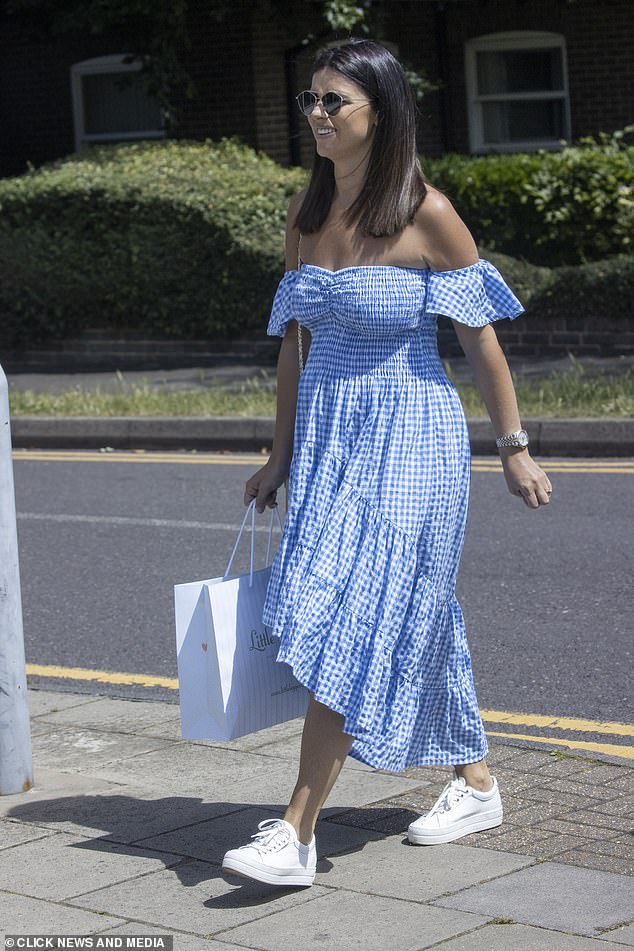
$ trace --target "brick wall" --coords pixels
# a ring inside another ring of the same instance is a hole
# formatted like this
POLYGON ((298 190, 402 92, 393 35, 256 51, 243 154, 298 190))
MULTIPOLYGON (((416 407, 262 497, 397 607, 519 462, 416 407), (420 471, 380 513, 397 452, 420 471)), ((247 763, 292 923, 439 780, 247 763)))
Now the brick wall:
MULTIPOLYGON (((516 321, 499 321, 495 328, 498 339, 505 353, 512 356, 536 356, 543 357, 564 355, 569 351, 578 356, 585 355, 604 357, 634 354, 634 318, 611 328, 605 319, 580 324, 572 320, 567 322, 562 319, 545 324, 540 321, 539 325, 521 315, 516 321)), ((462 356, 463 352, 453 329, 446 319, 440 319, 438 337, 439 352, 444 356, 462 356)))
POLYGON ((629 0, 485 0, 469 0, 467 3, 446 4, 449 47, 449 70, 451 77, 451 110, 454 122, 454 147, 461 152, 469 152, 465 79, 464 74, 464 43, 469 39, 490 33, 523 30, 548 31, 563 34, 566 43, 572 131, 573 138, 618 129, 634 120, 634 60, 631 51, 634 46, 634 4, 629 0))
POLYGON ((191 46, 187 52, 187 67, 196 88, 195 99, 180 98, 177 109, 179 118, 178 137, 199 139, 238 135, 250 146, 257 146, 256 109, 253 93, 253 72, 251 58, 251 45, 252 41, 250 9, 252 5, 243 0, 232 2, 232 15, 221 22, 215 21, 208 13, 204 5, 191 4, 190 27, 191 46))
MULTIPOLYGON (((617 129, 634 120, 634 56, 634 0, 470 0, 440 4, 427 0, 394 0, 385 4, 385 36, 399 47, 399 54, 434 80, 445 79, 445 88, 425 97, 420 108, 419 149, 432 158, 448 150, 469 151, 464 72, 464 44, 467 39, 486 33, 522 29, 560 32, 566 37, 573 137, 617 129)), ((284 165, 290 161, 288 86, 293 93, 310 82, 310 63, 316 47, 306 47, 290 56, 291 75, 287 74, 286 58, 298 39, 297 22, 292 33, 283 18, 248 0, 234 0, 230 16, 219 24, 207 14, 205 6, 192 3, 192 45, 188 52, 189 68, 197 88, 196 100, 180 100, 178 136, 200 138, 237 134, 284 165)), ((0 175, 21 173, 29 160, 36 165, 74 151, 69 67, 80 60, 127 50, 131 44, 126 36, 80 34, 51 37, 22 19, 0 14, 0 175)), ((314 148, 310 134, 300 116, 301 163, 310 166, 314 148)), ((323 31, 323 22, 308 2, 301 14, 306 33, 323 31)))
POLYGON ((281 164, 288 165, 290 160, 289 150, 290 118, 286 92, 287 84, 285 55, 289 42, 283 23, 278 19, 273 19, 258 6, 253 14, 251 25, 252 45, 251 58, 256 117, 256 145, 281 164))
MULTIPOLYGON (((114 32, 100 37, 85 33, 51 37, 35 24, 0 13, 0 175, 22 174, 28 161, 36 165, 74 152, 74 138, 70 70, 73 64, 89 58, 129 51, 134 45, 129 36, 114 32)), ((199 139, 238 135, 250 145, 257 145, 256 119, 251 62, 251 4, 244 0, 233 2, 231 18, 221 24, 215 22, 204 9, 192 4, 191 46, 188 52, 188 68, 196 87, 197 96, 193 101, 183 97, 178 102, 179 124, 176 136, 199 139)))
POLYGON ((124 39, 115 35, 109 38, 91 36, 51 38, 35 27, 0 12, 0 175, 21 174, 29 161, 36 165, 74 151, 74 138, 70 70, 74 63, 93 57, 126 51, 127 47, 124 39))

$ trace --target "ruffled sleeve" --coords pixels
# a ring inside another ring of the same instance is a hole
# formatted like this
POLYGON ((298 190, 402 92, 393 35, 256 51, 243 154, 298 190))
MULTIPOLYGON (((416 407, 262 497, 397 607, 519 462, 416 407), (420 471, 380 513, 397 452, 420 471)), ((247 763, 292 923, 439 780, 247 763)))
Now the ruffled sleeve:
POLYGON ((299 274, 299 270, 289 270, 284 275, 279 284, 274 298, 269 322, 267 328, 267 335, 284 337, 289 320, 294 318, 292 300, 294 288, 299 274))
POLYGON ((461 323, 474 327, 482 327, 497 320, 505 318, 516 319, 525 309, 506 283, 497 268, 488 261, 481 258, 474 264, 460 269, 441 271, 430 272, 426 306, 426 313, 447 316, 461 323))

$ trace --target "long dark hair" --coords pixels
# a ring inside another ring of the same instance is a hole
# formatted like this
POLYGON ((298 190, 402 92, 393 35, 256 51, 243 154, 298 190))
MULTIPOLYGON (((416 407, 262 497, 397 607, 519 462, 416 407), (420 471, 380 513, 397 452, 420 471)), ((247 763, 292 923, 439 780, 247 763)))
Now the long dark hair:
MULTIPOLYGON (((411 223, 427 191, 425 180, 416 152, 416 109, 413 94, 402 66, 388 49, 376 42, 359 38, 354 38, 341 45, 320 50, 313 64, 313 73, 326 68, 335 70, 364 89, 373 103, 379 119, 372 145, 366 178, 358 197, 344 215, 344 222, 350 226, 355 223, 362 233, 378 237, 393 235, 411 223)), ((315 151, 312 173, 308 189, 295 223, 301 233, 311 233, 319 230, 328 216, 335 190, 334 164, 315 151)))

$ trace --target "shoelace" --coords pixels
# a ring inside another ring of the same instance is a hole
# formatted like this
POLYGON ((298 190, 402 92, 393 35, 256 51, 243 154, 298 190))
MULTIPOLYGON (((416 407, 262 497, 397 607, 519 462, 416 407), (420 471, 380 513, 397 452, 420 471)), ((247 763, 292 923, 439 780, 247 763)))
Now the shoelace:
POLYGON ((255 848, 261 852, 269 852, 285 846, 290 839, 290 831, 283 825, 281 820, 277 819, 268 819, 261 821, 258 825, 258 832, 254 833, 251 837, 254 841, 245 846, 247 848, 255 848))
POLYGON ((443 812, 448 811, 465 796, 469 794, 469 790, 463 782, 462 783, 459 777, 447 783, 439 798, 427 816, 431 816, 439 812, 443 812))

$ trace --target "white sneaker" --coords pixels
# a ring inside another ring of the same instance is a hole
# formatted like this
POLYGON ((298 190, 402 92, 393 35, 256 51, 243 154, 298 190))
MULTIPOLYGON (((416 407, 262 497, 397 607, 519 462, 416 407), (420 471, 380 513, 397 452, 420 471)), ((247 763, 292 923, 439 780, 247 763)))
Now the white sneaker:
POLYGON ((310 845, 305 845, 298 840, 294 827, 284 819, 266 819, 258 824, 258 832, 251 836, 254 841, 225 853, 222 865, 223 871, 233 875, 245 877, 270 884, 308 886, 313 884, 316 871, 316 840, 314 835, 310 845))
POLYGON ((503 819, 503 807, 496 778, 492 776, 493 784, 491 789, 484 792, 467 785, 463 777, 456 777, 446 785, 438 799, 430 811, 408 826, 408 840, 414 844, 431 845, 449 842, 468 834, 499 826, 503 819))

